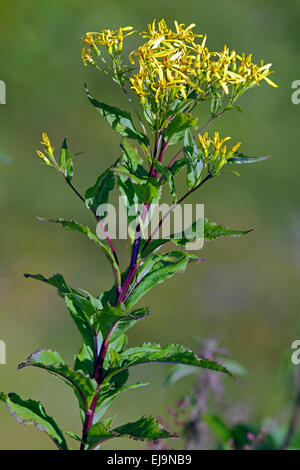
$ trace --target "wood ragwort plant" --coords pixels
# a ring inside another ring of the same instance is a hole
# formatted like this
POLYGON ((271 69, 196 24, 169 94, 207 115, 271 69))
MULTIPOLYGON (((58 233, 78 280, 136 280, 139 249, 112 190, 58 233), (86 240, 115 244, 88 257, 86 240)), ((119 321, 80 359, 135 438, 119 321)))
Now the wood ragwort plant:
POLYGON ((39 274, 25 276, 42 281, 56 288, 66 305, 84 342, 72 368, 66 364, 58 352, 46 349, 35 352, 19 365, 19 369, 30 366, 43 369, 61 379, 73 389, 78 399, 82 425, 82 435, 62 430, 53 417, 49 416, 40 401, 24 400, 14 393, 0 395, 2 401, 6 402, 11 413, 20 423, 31 424, 48 435, 60 450, 68 449, 66 436, 76 439, 81 450, 99 449, 104 441, 123 436, 138 440, 154 440, 172 436, 152 417, 142 417, 137 421, 118 426, 114 425, 114 416, 107 417, 106 412, 113 401, 124 391, 142 387, 145 383, 127 384, 130 368, 135 365, 153 363, 180 363, 234 376, 226 368, 211 360, 197 356, 188 348, 175 344, 162 345, 146 343, 138 347, 127 348, 127 330, 150 314, 148 307, 134 308, 144 294, 154 287, 178 273, 184 273, 189 263, 199 261, 199 256, 184 248, 187 243, 204 235, 204 240, 212 240, 225 236, 241 236, 249 231, 236 231, 206 220, 200 225, 196 219, 189 230, 166 238, 154 237, 172 210, 207 182, 219 176, 232 165, 256 162, 268 157, 250 157, 239 151, 240 142, 228 148, 229 137, 221 137, 217 131, 211 136, 205 131, 209 124, 230 110, 240 110, 236 102, 245 91, 260 85, 262 81, 276 87, 269 77, 271 64, 254 64, 251 55, 239 54, 225 46, 220 52, 211 52, 206 45, 206 37, 193 32, 195 25, 186 26, 175 21, 173 29, 169 29, 165 20, 148 25, 148 31, 140 33, 143 44, 129 54, 129 62, 124 61, 123 39, 137 32, 130 27, 87 33, 83 38, 82 60, 85 65, 89 65, 109 76, 127 97, 135 117, 128 112, 94 99, 85 86, 89 101, 107 123, 122 136, 121 157, 97 178, 96 183, 83 195, 73 186, 73 158, 65 139, 58 159, 46 133, 42 141, 45 151, 36 151, 43 163, 57 171, 96 219, 106 236, 106 241, 75 220, 41 219, 56 223, 69 230, 79 232, 102 249, 112 268, 114 279, 113 288, 96 296, 70 286, 59 273, 47 278, 39 274), (137 217, 128 210, 133 206, 142 207, 134 231, 130 230, 131 254, 129 266, 122 272, 114 245, 106 227, 103 215, 98 215, 98 206, 108 203, 111 190, 118 189, 126 203, 130 223, 137 217), (146 239, 142 234, 152 206, 160 201, 163 191, 172 201, 171 207, 160 220, 155 230, 146 239), (210 115, 206 123, 200 127, 193 112, 199 104, 210 102, 210 115), (186 175, 186 193, 177 197, 175 179, 181 174, 186 175), (165 154, 173 148, 180 149, 168 162, 165 154), (160 252, 168 241, 176 246, 170 251, 160 252))

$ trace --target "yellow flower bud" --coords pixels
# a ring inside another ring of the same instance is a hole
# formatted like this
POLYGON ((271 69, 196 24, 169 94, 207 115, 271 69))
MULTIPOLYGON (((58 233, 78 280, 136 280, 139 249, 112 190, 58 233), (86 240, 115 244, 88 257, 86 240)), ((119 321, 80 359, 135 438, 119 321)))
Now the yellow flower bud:
POLYGON ((52 166, 49 160, 41 151, 37 150, 36 149, 37 155, 40 156, 38 157, 42 159, 45 164, 52 166))
POLYGON ((238 143, 232 147, 230 151, 231 153, 235 153, 237 151, 241 144, 241 142, 238 143))
POLYGON ((51 148, 51 144, 48 136, 44 131, 42 134, 42 140, 41 144, 45 146, 47 149, 50 148, 51 148))

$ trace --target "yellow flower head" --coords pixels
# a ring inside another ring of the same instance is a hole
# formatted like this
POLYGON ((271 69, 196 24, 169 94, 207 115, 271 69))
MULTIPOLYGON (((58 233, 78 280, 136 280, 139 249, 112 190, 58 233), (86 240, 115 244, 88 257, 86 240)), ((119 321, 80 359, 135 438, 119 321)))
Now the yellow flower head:
POLYGON ((95 44, 95 36, 99 33, 88 32, 90 33, 86 33, 86 34, 82 39, 82 43, 84 43, 86 45, 91 46, 95 44))
MULTIPOLYGON (((199 97, 199 99, 211 99, 215 94, 220 92, 234 99, 248 88, 259 84, 263 80, 273 87, 278 86, 269 79, 271 63, 264 65, 262 61, 259 66, 252 62, 252 55, 238 54, 235 50, 231 50, 225 45, 221 51, 215 52, 208 49, 206 45, 207 37, 195 32, 195 24, 186 25, 174 20, 174 26, 170 28, 163 18, 159 22, 155 19, 141 35, 145 42, 129 54, 129 60, 134 65, 138 61, 138 70, 129 78, 133 88, 140 100, 152 107, 155 101, 159 110, 169 106, 174 99, 185 99, 199 97)), ((96 45, 105 45, 110 55, 119 60, 124 38, 135 32, 131 26, 127 26, 114 30, 106 29, 99 32, 89 32, 81 39, 85 46, 82 51, 82 59, 85 65, 89 63, 96 65, 90 53, 101 54, 96 45)))
POLYGON ((95 65, 95 62, 91 55, 91 49, 86 47, 84 47, 82 48, 81 57, 83 62, 86 67, 88 63, 95 65))
POLYGON ((41 144, 45 146, 47 149, 51 149, 51 144, 48 136, 44 131, 42 134, 42 140, 41 144))
POLYGON ((230 153, 232 154, 236 152, 240 146, 241 144, 241 142, 240 142, 236 144, 231 148, 230 153))
POLYGON ((39 157, 40 158, 41 158, 44 163, 51 166, 51 164, 49 160, 40 150, 36 150, 37 154, 39 157))

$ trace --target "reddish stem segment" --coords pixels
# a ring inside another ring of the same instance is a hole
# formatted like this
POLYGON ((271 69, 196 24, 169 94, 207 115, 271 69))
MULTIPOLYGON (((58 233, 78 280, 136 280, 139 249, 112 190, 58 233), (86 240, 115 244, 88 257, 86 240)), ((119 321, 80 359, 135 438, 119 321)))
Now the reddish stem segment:
POLYGON ((89 409, 86 411, 85 416, 85 420, 83 428, 82 439, 81 443, 80 450, 85 450, 85 447, 87 443, 88 432, 92 425, 96 407, 98 395, 98 390, 97 392, 93 398, 89 409))

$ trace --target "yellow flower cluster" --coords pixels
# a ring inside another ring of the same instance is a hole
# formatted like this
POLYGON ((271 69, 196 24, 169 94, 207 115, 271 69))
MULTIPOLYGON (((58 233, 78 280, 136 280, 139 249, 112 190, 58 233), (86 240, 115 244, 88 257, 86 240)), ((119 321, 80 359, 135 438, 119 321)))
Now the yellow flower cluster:
POLYGON ((141 36, 148 41, 130 54, 130 61, 135 64, 134 55, 138 58, 139 70, 131 79, 132 88, 138 95, 143 103, 148 95, 153 94, 156 102, 167 102, 168 98, 181 97, 185 99, 194 89, 198 94, 207 95, 214 89, 221 86, 225 93, 229 95, 229 86, 251 86, 264 80, 272 86, 277 87, 269 78, 271 64, 264 65, 262 61, 260 66, 252 63, 252 56, 238 55, 235 51, 231 51, 225 46, 222 52, 210 52, 205 45, 207 38, 193 32, 194 24, 187 26, 174 22, 175 29, 171 30, 167 26, 165 20, 161 20, 157 25, 155 20, 141 36), (201 43, 197 43, 197 38, 203 38, 201 43))
POLYGON ((91 55, 92 49, 98 56, 100 53, 96 45, 105 45, 108 51, 112 56, 113 50, 120 52, 122 51, 124 38, 134 33, 133 28, 130 26, 127 27, 119 28, 118 30, 114 31, 107 29, 100 32, 90 32, 86 33, 82 39, 82 43, 86 45, 82 48, 82 59, 85 66, 89 63, 95 64, 95 62, 91 55))
POLYGON ((53 149, 51 145, 50 140, 48 136, 44 131, 42 134, 42 139, 41 143, 46 149, 46 151, 48 155, 48 157, 42 152, 40 150, 36 150, 38 157, 46 164, 50 166, 53 166, 53 163, 56 162, 54 158, 53 151, 53 149))
POLYGON ((219 132, 215 132, 213 138, 210 138, 207 132, 202 135, 200 133, 198 136, 199 143, 209 167, 210 173, 214 174, 218 173, 230 157, 237 151, 241 144, 241 142, 235 144, 228 152, 226 142, 231 139, 230 137, 220 138, 219 132), (212 166, 209 165, 212 162, 212 166))

